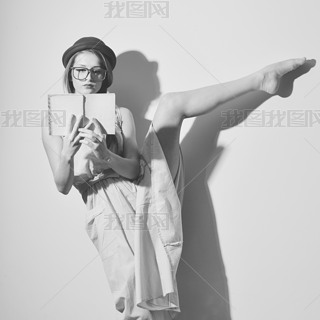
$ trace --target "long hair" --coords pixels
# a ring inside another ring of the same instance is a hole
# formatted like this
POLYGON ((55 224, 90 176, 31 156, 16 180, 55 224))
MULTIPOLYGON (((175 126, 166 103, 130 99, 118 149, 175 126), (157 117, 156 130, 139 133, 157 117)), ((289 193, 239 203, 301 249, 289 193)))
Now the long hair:
POLYGON ((99 58, 101 66, 107 70, 106 78, 103 81, 100 90, 96 93, 105 93, 107 92, 107 88, 110 87, 113 81, 113 75, 112 68, 109 62, 100 51, 93 49, 85 49, 87 50, 80 51, 75 53, 69 60, 66 66, 63 77, 63 87, 65 92, 68 93, 75 93, 75 90, 72 82, 71 67, 73 67, 76 57, 81 53, 86 52, 90 52, 94 54, 99 58))
MULTIPOLYGON (((90 52, 94 54, 98 57, 103 68, 107 70, 106 78, 103 81, 100 90, 96 93, 106 93, 108 87, 110 87, 113 81, 113 75, 112 68, 109 62, 99 51, 92 49, 85 49, 87 50, 80 51, 74 54, 69 60, 66 66, 63 77, 63 85, 65 93, 75 93, 75 90, 72 81, 71 68, 74 64, 76 57, 81 53, 86 52, 90 52)), ((118 142, 115 135, 110 135, 110 133, 107 137, 106 141, 108 149, 117 154, 119 154, 119 149, 118 142)), ((117 120, 118 122, 118 117, 117 120)))

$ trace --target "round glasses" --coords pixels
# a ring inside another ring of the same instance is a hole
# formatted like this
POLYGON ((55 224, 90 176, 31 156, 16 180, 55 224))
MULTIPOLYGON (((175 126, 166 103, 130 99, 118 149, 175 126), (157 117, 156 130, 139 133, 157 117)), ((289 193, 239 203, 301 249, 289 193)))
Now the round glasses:
POLYGON ((106 75, 106 70, 100 67, 94 67, 90 69, 83 67, 72 67, 72 74, 75 79, 82 81, 86 80, 90 72, 92 77, 94 81, 102 81, 105 79, 106 75))

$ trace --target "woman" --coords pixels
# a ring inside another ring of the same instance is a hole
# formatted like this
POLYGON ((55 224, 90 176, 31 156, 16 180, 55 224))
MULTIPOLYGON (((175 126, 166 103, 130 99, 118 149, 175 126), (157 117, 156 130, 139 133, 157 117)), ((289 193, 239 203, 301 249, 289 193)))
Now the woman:
MULTIPOLYGON (((183 196, 183 161, 179 141, 180 129, 184 119, 208 113, 224 102, 254 90, 261 90, 273 95, 277 92, 282 76, 304 64, 306 58, 288 60, 271 65, 238 80, 188 91, 167 93, 162 96, 140 153, 137 146, 133 116, 129 109, 116 107, 116 128, 115 135, 109 135, 96 119, 91 119, 84 128, 80 128, 81 118, 68 118, 68 133, 65 137, 50 136, 45 126, 42 131, 43 142, 58 190, 67 195, 73 185, 79 190, 87 207, 86 220, 86 230, 100 255, 120 319, 173 319, 180 310, 176 279, 176 273, 182 249, 181 203, 183 196)), ((116 64, 116 57, 113 51, 99 39, 92 37, 86 37, 78 40, 65 52, 62 59, 65 70, 64 84, 67 92, 81 94, 106 93, 113 80, 112 71, 116 64)))

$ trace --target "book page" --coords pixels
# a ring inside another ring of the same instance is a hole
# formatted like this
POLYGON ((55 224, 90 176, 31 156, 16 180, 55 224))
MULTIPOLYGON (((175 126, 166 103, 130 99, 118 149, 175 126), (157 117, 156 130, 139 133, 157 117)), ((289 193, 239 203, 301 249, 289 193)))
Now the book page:
MULTIPOLYGON (((84 96, 76 94, 49 94, 48 97, 48 102, 49 120, 48 124, 49 128, 49 134, 51 135, 66 136, 67 127, 66 129, 68 119, 70 118, 72 114, 79 116, 84 114, 84 96)), ((79 126, 82 127, 83 123, 79 126)))
MULTIPOLYGON (((107 93, 105 94, 91 94, 85 95, 85 117, 89 119, 94 118, 98 119, 98 120, 106 130, 107 134, 115 134, 115 93, 107 93)), ((85 119, 86 124, 88 119, 85 119)))

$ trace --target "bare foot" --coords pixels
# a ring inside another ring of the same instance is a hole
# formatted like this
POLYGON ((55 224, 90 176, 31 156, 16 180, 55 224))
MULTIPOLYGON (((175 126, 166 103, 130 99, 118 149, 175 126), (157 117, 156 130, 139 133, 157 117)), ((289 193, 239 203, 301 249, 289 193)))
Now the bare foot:
POLYGON ((267 66, 259 71, 261 80, 260 83, 259 90, 262 90, 270 94, 274 94, 278 91, 280 84, 281 77, 287 73, 296 69, 300 66, 304 64, 307 58, 299 58, 297 59, 291 59, 272 64, 267 66))

